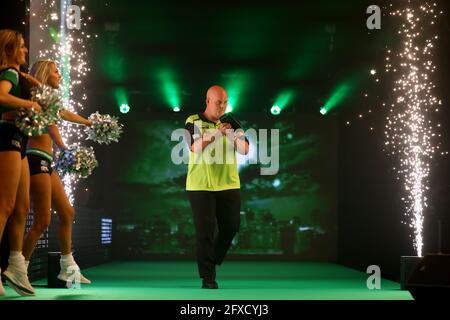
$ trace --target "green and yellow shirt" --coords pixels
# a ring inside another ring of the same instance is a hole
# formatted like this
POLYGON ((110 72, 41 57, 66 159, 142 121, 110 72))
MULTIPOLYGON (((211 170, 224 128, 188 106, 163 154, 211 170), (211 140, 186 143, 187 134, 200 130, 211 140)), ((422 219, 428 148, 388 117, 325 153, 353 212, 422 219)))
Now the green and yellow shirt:
POLYGON ((186 182, 186 191, 220 191, 240 188, 240 181, 237 168, 236 153, 234 149, 234 143, 225 136, 222 136, 204 148, 201 153, 195 153, 190 150, 191 145, 205 133, 209 131, 213 131, 219 128, 221 121, 215 123, 207 119, 200 113, 188 117, 185 123, 185 128, 189 134, 188 138, 189 144, 189 159, 188 172, 186 182), (222 149, 222 154, 217 156, 216 151, 222 149))

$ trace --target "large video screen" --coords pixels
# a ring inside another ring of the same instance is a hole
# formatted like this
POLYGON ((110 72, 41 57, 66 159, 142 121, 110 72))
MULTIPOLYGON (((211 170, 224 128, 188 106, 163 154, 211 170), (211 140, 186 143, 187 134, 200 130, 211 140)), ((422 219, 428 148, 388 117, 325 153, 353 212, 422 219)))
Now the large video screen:
MULTIPOLYGON (((241 256, 284 257, 288 259, 335 260, 337 244, 337 126, 337 118, 312 115, 304 115, 292 117, 262 117, 250 115, 241 119, 245 130, 254 129, 256 136, 249 136, 251 146, 249 155, 237 157, 241 188, 241 224, 230 251, 230 255, 241 256), (265 165, 260 157, 264 129, 267 129, 268 145, 265 165), (262 169, 271 166, 277 170, 276 174, 262 175, 262 169), (272 132, 278 132, 278 139, 272 132), (266 161, 271 158, 272 164, 266 161)), ((174 118, 147 119, 135 117, 125 129, 121 142, 107 154, 114 170, 112 189, 108 189, 111 207, 116 213, 114 241, 119 257, 136 259, 163 256, 195 256, 195 232, 192 214, 185 186, 187 171, 187 163, 174 164, 171 157, 173 148, 183 141, 172 141, 171 136, 175 129, 184 128, 185 116, 178 115, 174 118)), ((188 155, 187 143, 181 154, 188 155)))

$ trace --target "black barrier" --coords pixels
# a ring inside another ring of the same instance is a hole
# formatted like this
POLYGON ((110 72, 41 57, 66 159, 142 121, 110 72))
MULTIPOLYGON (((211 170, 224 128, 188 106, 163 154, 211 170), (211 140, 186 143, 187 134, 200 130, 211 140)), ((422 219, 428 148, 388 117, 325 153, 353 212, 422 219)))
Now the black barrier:
POLYGON ((416 300, 441 300, 448 297, 450 293, 450 254, 431 254, 425 256, 417 265, 410 277, 407 283, 406 288, 416 300))

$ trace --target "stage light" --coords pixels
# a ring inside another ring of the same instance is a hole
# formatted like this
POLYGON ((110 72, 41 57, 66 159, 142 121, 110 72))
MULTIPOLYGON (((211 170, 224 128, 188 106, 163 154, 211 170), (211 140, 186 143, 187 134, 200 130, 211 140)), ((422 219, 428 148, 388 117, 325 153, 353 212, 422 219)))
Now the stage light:
POLYGON ((294 91, 292 90, 285 90, 280 93, 279 93, 274 102, 274 104, 270 111, 272 115, 276 115, 280 114, 283 109, 290 103, 294 95, 294 91))
POLYGON ((270 110, 271 114, 274 115, 279 115, 281 111, 281 108, 277 105, 273 106, 272 106, 270 110))
POLYGON ((122 104, 120 107, 120 112, 124 114, 128 113, 130 110, 130 106, 127 104, 122 104))
POLYGON ((370 70, 370 74, 373 75, 377 74, 376 73, 376 71, 377 70, 374 69, 370 70))
POLYGON ((275 179, 272 184, 274 186, 272 187, 278 188, 281 184, 281 183, 280 179, 275 179))
POLYGON ((182 109, 180 107, 176 106, 174 107, 173 108, 174 113, 175 112, 178 112, 182 109))
POLYGON ((182 110, 177 107, 181 104, 180 97, 180 91, 179 87, 177 83, 177 77, 174 69, 167 68, 163 68, 158 71, 158 76, 161 82, 161 87, 162 93, 168 106, 171 106, 172 110, 176 112, 182 110), (175 107, 179 109, 178 111, 175 110, 175 107))
POLYGON ((330 97, 326 102, 322 109, 320 110, 323 115, 327 113, 338 105, 346 98, 349 96, 352 87, 349 82, 348 80, 347 82, 340 84, 332 93, 330 97), (323 111, 324 109, 325 113, 323 113, 323 111))
POLYGON ((231 104, 228 104, 226 109, 225 112, 226 113, 232 112, 233 108, 231 104))
POLYGON ((113 94, 118 107, 119 107, 119 111, 124 114, 129 112, 130 111, 130 107, 128 103, 128 97, 126 89, 123 87, 117 87, 113 89, 113 94))
POLYGON ((242 104, 243 106, 242 99, 246 97, 241 93, 246 92, 247 87, 252 83, 250 75, 247 71, 237 70, 231 70, 222 76, 226 78, 223 84, 228 96, 228 105, 226 112, 235 112, 242 104))
POLYGON ((320 109, 320 113, 323 115, 327 114, 327 112, 328 112, 326 108, 324 108, 324 107, 320 109))

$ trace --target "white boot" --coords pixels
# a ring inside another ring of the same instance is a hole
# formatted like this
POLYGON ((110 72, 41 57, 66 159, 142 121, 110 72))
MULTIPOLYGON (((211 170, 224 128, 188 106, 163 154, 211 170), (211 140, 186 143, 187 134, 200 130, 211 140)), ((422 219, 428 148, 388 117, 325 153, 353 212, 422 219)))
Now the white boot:
POLYGON ((62 255, 60 261, 60 272, 57 278, 61 280, 66 282, 70 279, 73 278, 74 273, 76 274, 75 279, 79 276, 79 280, 81 284, 89 284, 92 282, 82 275, 79 267, 76 263, 71 253, 67 255, 62 255))
POLYGON ((15 290, 18 294, 22 296, 26 296, 35 295, 35 292, 28 279, 27 270, 25 260, 21 252, 15 251, 11 251, 8 263, 9 264, 3 275, 7 282, 9 286, 15 290))

